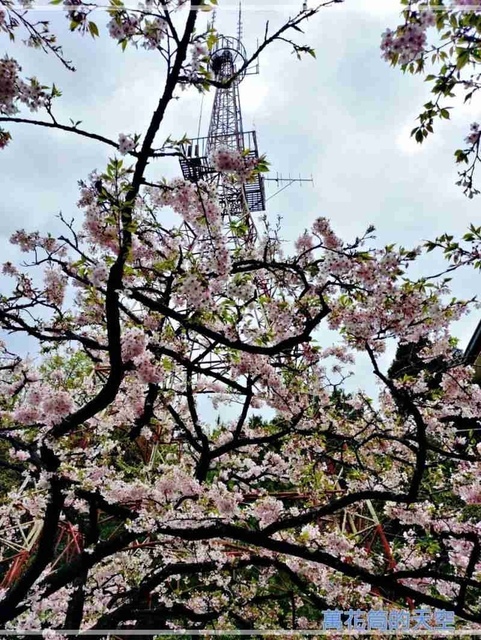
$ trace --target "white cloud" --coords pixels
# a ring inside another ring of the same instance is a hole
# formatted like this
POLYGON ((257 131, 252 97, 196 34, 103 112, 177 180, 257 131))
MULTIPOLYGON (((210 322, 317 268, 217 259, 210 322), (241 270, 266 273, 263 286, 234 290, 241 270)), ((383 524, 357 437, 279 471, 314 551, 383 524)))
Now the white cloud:
POLYGON ((396 0, 354 0, 348 3, 349 5, 348 10, 362 11, 366 16, 385 17, 398 16, 401 10, 400 3, 396 0))

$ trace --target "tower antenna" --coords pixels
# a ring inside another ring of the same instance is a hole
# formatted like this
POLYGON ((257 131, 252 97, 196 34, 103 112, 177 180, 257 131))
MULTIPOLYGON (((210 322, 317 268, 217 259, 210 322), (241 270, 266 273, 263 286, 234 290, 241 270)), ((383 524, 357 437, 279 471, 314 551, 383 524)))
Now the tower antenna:
POLYGON ((239 0, 239 6, 238 25, 238 40, 240 44, 242 41, 242 0, 239 0))
POLYGON ((210 30, 214 30, 216 18, 216 10, 214 9, 211 20, 208 25, 210 30))

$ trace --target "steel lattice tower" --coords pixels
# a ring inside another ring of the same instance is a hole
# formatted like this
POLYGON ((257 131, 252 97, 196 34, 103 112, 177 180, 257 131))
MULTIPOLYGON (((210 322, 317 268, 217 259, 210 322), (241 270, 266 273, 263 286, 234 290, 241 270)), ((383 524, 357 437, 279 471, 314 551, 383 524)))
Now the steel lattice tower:
MULTIPOLYGON (((227 88, 217 88, 211 118, 208 135, 207 148, 208 153, 221 145, 241 151, 243 150, 243 131, 239 89, 239 85, 242 78, 238 77, 227 88)), ((230 37, 221 36, 211 57, 211 67, 216 81, 225 84, 234 76, 238 67, 245 62, 244 49, 240 41, 230 37)))
POLYGON ((255 131, 244 131, 243 127, 239 87, 244 77, 258 72, 244 69, 236 76, 247 60, 246 52, 241 40, 242 32, 241 14, 239 9, 238 37, 219 35, 210 55, 210 69, 216 82, 220 84, 216 89, 207 137, 193 139, 184 148, 184 155, 180 161, 184 178, 194 182, 201 179, 215 182, 224 214, 234 222, 245 220, 251 232, 255 227, 251 213, 265 210, 265 190, 262 176, 256 175, 252 181, 242 184, 234 182, 231 176, 218 172, 212 165, 211 155, 216 149, 224 148, 240 152, 250 158, 259 158, 256 135, 255 131))

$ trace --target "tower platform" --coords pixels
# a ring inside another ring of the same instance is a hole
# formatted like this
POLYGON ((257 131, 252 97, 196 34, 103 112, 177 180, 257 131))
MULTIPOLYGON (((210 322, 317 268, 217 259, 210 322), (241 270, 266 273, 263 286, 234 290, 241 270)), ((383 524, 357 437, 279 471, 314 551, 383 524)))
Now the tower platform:
MULTIPOLYGON (((247 131, 237 134, 231 134, 198 138, 191 139, 182 149, 184 155, 180 159, 180 164, 184 178, 192 182, 203 180, 209 181, 217 178, 220 173, 212 166, 209 156, 209 152, 217 148, 223 147, 238 150, 242 152, 247 151, 247 158, 259 158, 256 136, 255 131, 247 131)), ((244 197, 250 212, 265 211, 265 193, 263 176, 257 174, 252 182, 245 183, 242 187, 244 193, 244 197)))

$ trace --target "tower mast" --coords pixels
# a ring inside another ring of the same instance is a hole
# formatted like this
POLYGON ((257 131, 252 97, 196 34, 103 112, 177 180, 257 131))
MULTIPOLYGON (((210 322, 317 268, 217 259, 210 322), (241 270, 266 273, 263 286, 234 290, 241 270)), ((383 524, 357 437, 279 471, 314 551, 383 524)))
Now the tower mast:
POLYGON ((193 139, 184 149, 184 155, 180 160, 184 178, 195 182, 201 179, 215 182, 219 199, 225 215, 234 223, 245 221, 251 236, 255 231, 255 225, 251 213, 265 210, 265 199, 264 182, 262 176, 256 175, 252 181, 242 184, 232 181, 231 176, 218 172, 212 165, 212 153, 219 149, 226 149, 244 154, 249 158, 259 158, 256 135, 255 131, 244 131, 239 90, 239 86, 246 75, 250 75, 258 72, 245 69, 233 80, 232 79, 244 65, 248 57, 242 42, 242 11, 240 2, 237 37, 219 35, 210 55, 210 68, 216 82, 220 85, 216 89, 207 137, 193 139))

